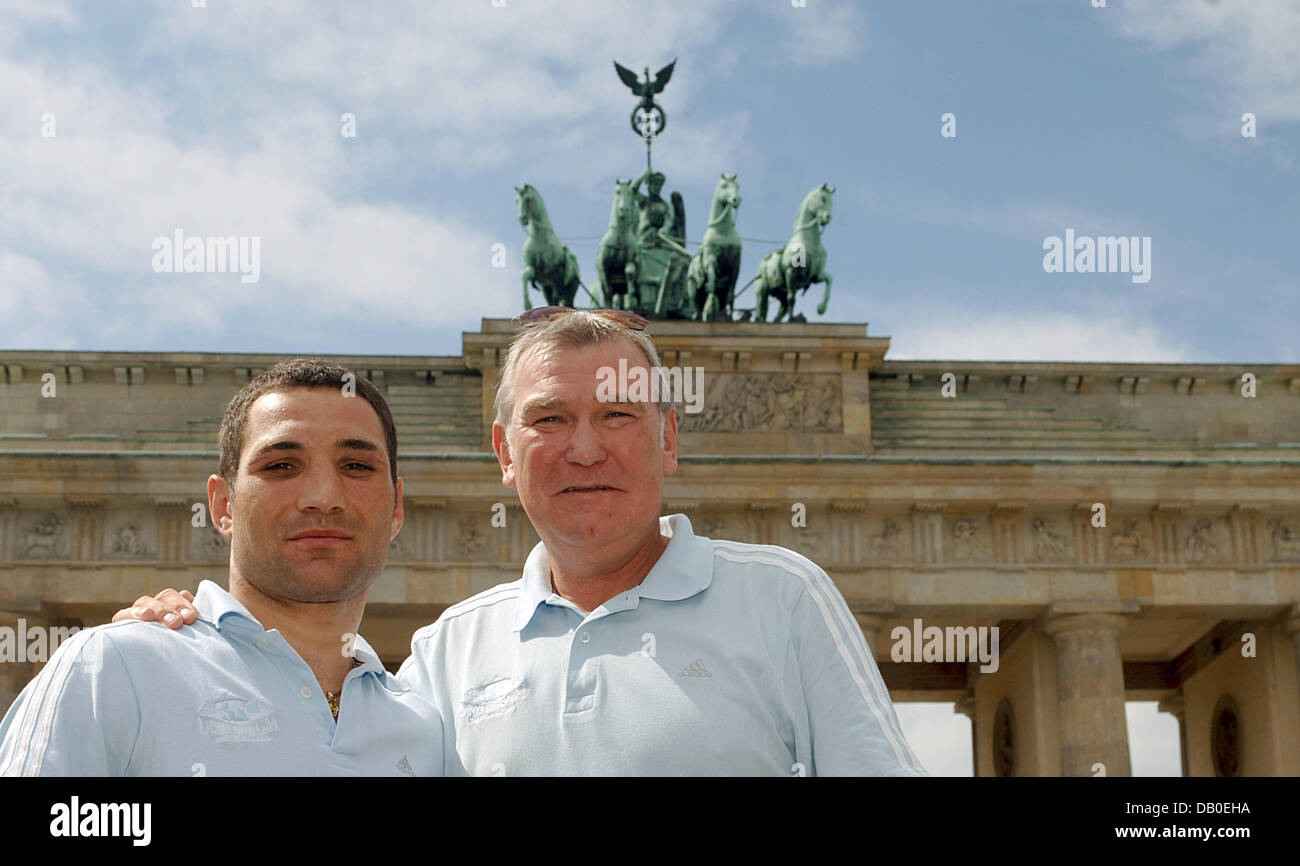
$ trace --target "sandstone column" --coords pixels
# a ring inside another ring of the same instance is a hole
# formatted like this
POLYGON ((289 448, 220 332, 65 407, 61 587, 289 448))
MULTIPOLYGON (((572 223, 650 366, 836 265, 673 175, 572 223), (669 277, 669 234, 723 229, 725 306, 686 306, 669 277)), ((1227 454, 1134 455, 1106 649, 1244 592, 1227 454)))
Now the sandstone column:
POLYGON ((1188 759, 1185 696, 1181 688, 1180 688, 1158 701, 1158 711, 1171 713, 1178 720, 1179 732, 1181 772, 1183 777, 1188 777, 1188 759))
POLYGON ((980 777, 978 758, 978 740, 976 706, 974 689, 963 694, 954 704, 954 713, 960 713, 966 715, 970 719, 972 736, 972 764, 974 777, 980 777))
POLYGON ((1106 612, 1064 612, 1061 605, 1052 605, 1043 623, 1044 630, 1055 643, 1062 776, 1093 776, 1095 764, 1103 764, 1105 776, 1130 776, 1131 772, 1126 726, 1124 681, 1119 636, 1126 622, 1121 614, 1106 612))
POLYGON ((1297 689, 1300 690, 1300 603, 1291 607, 1283 617, 1283 628, 1292 638, 1296 659, 1296 668, 1297 689))

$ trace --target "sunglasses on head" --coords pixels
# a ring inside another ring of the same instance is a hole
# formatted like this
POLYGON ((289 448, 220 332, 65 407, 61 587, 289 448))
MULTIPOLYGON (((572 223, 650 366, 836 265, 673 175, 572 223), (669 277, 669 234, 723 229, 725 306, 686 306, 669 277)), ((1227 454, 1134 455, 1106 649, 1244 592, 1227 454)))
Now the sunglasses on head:
MULTIPOLYGON (((647 319, 635 313, 616 309, 599 308, 581 311, 604 317, 631 329, 640 331, 645 330, 648 325, 647 319)), ((575 308, 562 306, 545 306, 521 313, 518 318, 522 326, 549 320, 561 315, 574 313, 580 311, 575 308)))

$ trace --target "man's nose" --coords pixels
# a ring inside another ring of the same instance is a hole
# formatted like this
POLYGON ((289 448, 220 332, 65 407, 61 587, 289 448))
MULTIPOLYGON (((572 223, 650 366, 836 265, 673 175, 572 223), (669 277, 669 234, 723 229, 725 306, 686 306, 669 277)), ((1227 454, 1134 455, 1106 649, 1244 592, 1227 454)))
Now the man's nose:
POLYGON ((565 456, 569 462, 585 466, 594 464, 604 459, 605 451, 600 433, 592 419, 588 418, 578 420, 568 442, 565 456))
POLYGON ((299 497, 299 509, 305 511, 313 510, 327 512, 344 510, 346 500, 342 480, 332 466, 324 465, 310 468, 302 477, 303 483, 299 497))

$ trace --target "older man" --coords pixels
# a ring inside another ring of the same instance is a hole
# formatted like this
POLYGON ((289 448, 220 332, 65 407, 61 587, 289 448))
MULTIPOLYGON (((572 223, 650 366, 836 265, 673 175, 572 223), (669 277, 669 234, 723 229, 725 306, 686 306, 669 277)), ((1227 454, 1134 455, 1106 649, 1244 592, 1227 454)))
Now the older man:
POLYGON ((852 614, 824 570, 786 548, 699 538, 685 515, 660 516, 665 477, 677 469, 677 420, 670 404, 605 399, 609 370, 659 367, 657 352, 643 331, 645 320, 621 312, 534 310, 508 352, 497 397, 493 441, 505 485, 514 487, 541 540, 525 563, 522 580, 492 588, 446 610, 436 623, 418 631, 398 677, 435 702, 446 721, 445 750, 447 774, 549 775, 792 774, 925 775, 904 738, 876 665, 852 614))
MULTIPOLYGON (((908 746, 871 653, 842 596, 821 568, 789 549, 698 537, 685 515, 660 516, 665 477, 676 470, 678 429, 672 405, 609 392, 609 371, 659 368, 658 356, 640 317, 620 312, 547 308, 529 312, 507 355, 497 396, 493 440, 505 485, 514 487, 542 542, 530 553, 520 580, 493 588, 448 608, 437 622, 418 631, 398 678, 434 703, 444 721, 445 770, 454 775, 926 775, 908 746)), ((165 602, 143 599, 136 603, 162 612, 165 602)))
POLYGON ((403 525, 402 481, 396 474, 396 435, 387 404, 372 384, 341 367, 313 359, 278 364, 248 383, 232 400, 221 423, 219 472, 208 479, 209 508, 218 531, 231 541, 229 592, 206 580, 192 600, 176 595, 180 613, 163 611, 171 627, 195 623, 178 634, 156 625, 122 621, 80 632, 63 646, 17 699, 0 725, 0 775, 441 775, 442 766, 441 720, 433 706, 389 675, 370 646, 356 634, 368 590, 383 569, 390 541, 403 525))

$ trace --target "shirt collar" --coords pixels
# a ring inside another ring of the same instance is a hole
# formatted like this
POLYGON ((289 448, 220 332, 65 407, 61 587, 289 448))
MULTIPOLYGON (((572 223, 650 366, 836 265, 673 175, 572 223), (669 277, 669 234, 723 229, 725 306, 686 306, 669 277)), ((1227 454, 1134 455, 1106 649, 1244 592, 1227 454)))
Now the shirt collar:
POLYGON ((353 657, 360 663, 355 666, 362 670, 382 674, 387 672, 376 652, 371 646, 360 634, 356 634, 352 649, 353 657))
MULTIPOLYGON (((630 591, 639 597, 663 601, 680 601, 697 594, 710 586, 713 570, 713 550, 709 540, 694 535, 690 521, 683 513, 660 517, 660 533, 670 538, 668 546, 640 584, 630 591)), ((554 595, 551 579, 549 554, 543 543, 538 543, 530 553, 524 566, 519 595, 517 599, 513 626, 516 633, 528 625, 540 604, 544 603, 554 595)))
POLYGON ((211 580, 202 580, 194 600, 199 618, 210 623, 220 631, 223 626, 223 622, 227 617, 234 616, 245 620, 263 630, 261 625, 241 603, 236 600, 223 588, 211 580))
MULTIPOLYGON (((199 618, 210 623, 220 632, 228 624, 226 620, 231 617, 235 618, 232 622, 244 621, 259 632, 267 631, 262 624, 238 601, 219 585, 210 580, 202 580, 194 602, 199 618)), ((357 634, 353 642, 353 656, 361 662, 357 667, 378 673, 385 670, 377 654, 371 646, 361 635, 357 634)))

